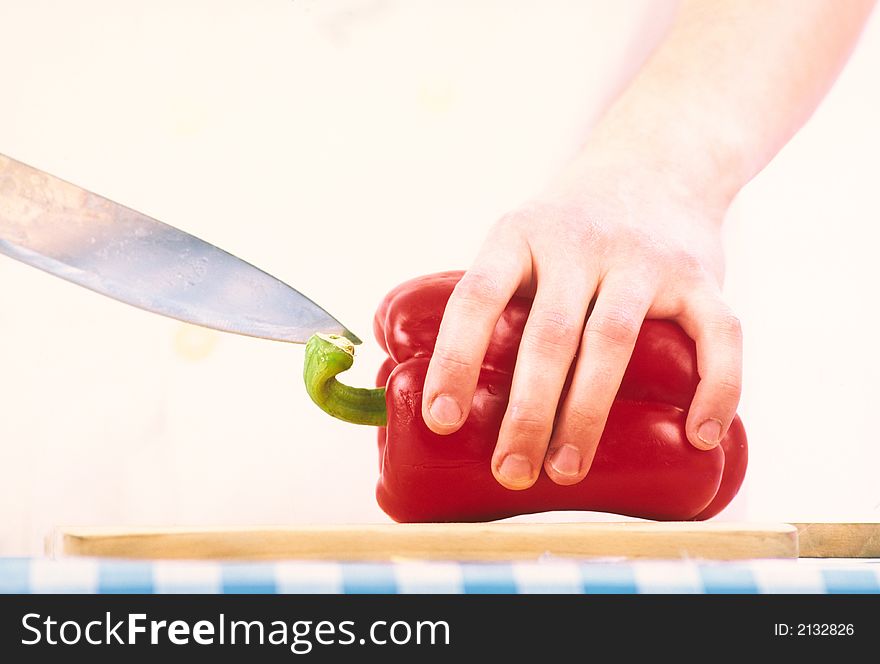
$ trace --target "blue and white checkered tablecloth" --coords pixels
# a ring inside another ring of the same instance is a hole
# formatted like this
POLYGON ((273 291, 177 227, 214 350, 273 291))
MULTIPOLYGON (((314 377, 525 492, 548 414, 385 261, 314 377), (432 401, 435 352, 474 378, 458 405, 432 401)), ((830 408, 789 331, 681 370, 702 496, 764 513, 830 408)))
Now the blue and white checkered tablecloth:
POLYGON ((431 562, 406 561, 386 563, 315 562, 307 561, 273 562, 159 561, 124 561, 89 559, 0 558, 0 593, 430 593, 868 593, 880 593, 880 560, 757 560, 741 562, 659 561, 635 562, 602 562, 554 559, 509 563, 431 562))

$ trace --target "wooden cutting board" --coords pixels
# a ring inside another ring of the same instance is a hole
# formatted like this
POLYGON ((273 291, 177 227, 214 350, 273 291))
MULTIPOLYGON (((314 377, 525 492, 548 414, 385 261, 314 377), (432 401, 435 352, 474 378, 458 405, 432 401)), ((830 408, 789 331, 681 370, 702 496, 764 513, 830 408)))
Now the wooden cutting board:
POLYGON ((58 528, 49 542, 52 556, 88 556, 145 559, 222 559, 255 560, 304 559, 378 561, 400 559, 445 560, 503 560, 532 559, 542 556, 643 559, 702 559, 798 558, 798 530, 789 524, 743 524, 719 522, 624 522, 536 524, 532 523, 326 525, 265 528, 169 528, 158 529, 58 528))
POLYGON ((796 523, 799 539, 799 556, 807 558, 880 558, 880 523, 796 523))

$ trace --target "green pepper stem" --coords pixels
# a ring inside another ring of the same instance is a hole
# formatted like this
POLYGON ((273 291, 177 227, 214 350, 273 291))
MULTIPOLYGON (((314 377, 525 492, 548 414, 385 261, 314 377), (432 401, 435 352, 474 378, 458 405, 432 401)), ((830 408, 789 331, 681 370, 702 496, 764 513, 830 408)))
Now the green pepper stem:
POLYGON ((339 382, 336 378, 337 374, 346 371, 352 366, 354 359, 354 344, 344 337, 317 333, 310 338, 306 346, 303 376, 307 392, 313 401, 323 410, 334 417, 351 423, 378 426, 385 426, 387 418, 385 395, 385 388, 368 389, 351 387, 339 382))

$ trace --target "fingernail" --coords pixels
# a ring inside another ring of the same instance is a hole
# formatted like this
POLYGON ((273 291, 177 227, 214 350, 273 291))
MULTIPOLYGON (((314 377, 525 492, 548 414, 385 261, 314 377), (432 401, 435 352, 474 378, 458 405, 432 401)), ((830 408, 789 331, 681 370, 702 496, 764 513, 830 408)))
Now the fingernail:
POLYGON ((718 418, 709 418, 702 423, 698 428, 697 432, 697 436, 705 445, 715 446, 720 442, 723 423, 718 418))
POLYGON ((532 466, 528 458, 520 454, 508 454, 503 460, 498 469, 499 476, 509 484, 514 485, 525 484, 531 481, 532 473, 532 466))
POLYGON ((550 461, 550 465, 557 474, 568 477, 575 477, 579 474, 581 466, 581 455, 578 449, 569 444, 565 444, 557 449, 551 456, 550 461))
POLYGON ((429 412, 433 420, 437 423, 444 426, 450 426, 458 423, 462 415, 461 409, 455 400, 451 397, 447 395, 438 395, 433 401, 430 406, 429 412))

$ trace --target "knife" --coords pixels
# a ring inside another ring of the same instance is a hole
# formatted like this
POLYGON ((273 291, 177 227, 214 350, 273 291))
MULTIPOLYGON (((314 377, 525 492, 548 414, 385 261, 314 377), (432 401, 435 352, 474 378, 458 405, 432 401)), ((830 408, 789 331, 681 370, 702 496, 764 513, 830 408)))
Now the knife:
POLYGON ((303 294, 256 267, 203 240, 39 170, 0 154, 0 253, 110 297, 142 309, 201 326, 244 335, 294 343, 305 343, 314 332, 343 335, 357 345, 361 341, 336 319, 303 294))

